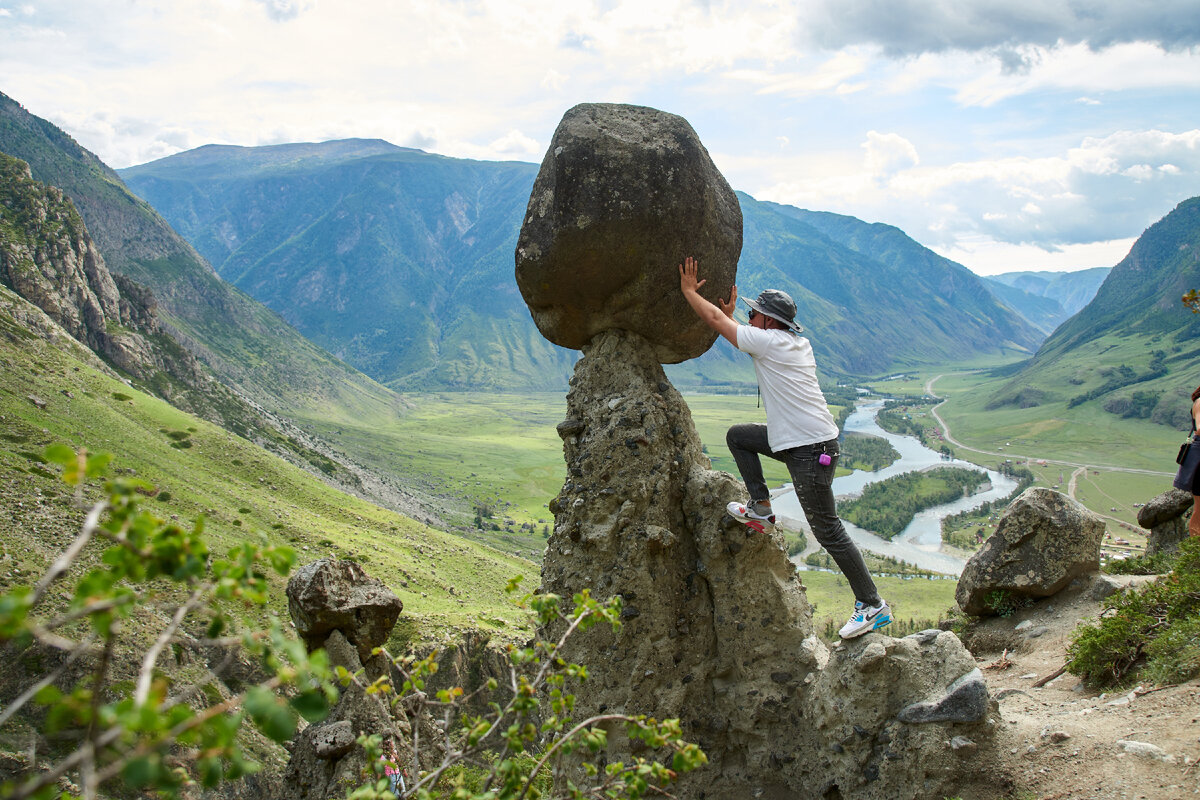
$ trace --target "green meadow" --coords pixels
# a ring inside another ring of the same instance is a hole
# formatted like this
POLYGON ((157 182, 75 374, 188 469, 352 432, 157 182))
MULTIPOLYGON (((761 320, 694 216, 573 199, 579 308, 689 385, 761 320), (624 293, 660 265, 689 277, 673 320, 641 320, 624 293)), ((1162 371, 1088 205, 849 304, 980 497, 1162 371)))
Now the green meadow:
MULTIPOLYGON (((19 344, 0 346, 0 549, 0 589, 31 581, 76 536, 86 511, 39 456, 46 446, 59 442, 113 455, 112 470, 150 482, 157 492, 142 502, 159 516, 187 525, 202 516, 210 549, 221 554, 237 543, 252 538, 295 548, 300 565, 327 556, 358 560, 371 575, 384 581, 405 603, 406 635, 434 641, 458 629, 481 628, 513 639, 524 634, 525 615, 504 596, 503 585, 511 576, 524 575, 527 588, 538 584, 535 563, 424 525, 330 487, 300 469, 215 426, 184 413, 113 378, 91 362, 74 357, 32 336, 19 344)), ((274 612, 287 617, 282 581, 277 581, 274 612)))

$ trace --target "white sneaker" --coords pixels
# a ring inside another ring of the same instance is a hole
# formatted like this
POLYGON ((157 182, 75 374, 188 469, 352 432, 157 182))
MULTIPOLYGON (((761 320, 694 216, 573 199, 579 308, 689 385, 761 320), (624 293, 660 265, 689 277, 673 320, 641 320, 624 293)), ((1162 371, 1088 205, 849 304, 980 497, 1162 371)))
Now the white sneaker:
POLYGON ((848 622, 839 630, 840 637, 844 639, 850 639, 881 628, 891 623, 890 607, 881 599, 878 606, 867 606, 857 600, 855 604, 855 611, 848 622))
POLYGON ((766 515, 758 514, 748 505, 737 502, 730 502, 727 506, 727 511, 729 515, 745 524, 750 528, 761 533, 768 533, 773 530, 775 522, 774 514, 766 515))

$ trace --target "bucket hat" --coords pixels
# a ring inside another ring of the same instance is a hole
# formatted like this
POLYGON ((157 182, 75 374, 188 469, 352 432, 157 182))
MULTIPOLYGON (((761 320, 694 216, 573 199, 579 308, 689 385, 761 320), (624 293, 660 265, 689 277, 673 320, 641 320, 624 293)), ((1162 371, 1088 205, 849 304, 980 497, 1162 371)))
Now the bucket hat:
POLYGON ((787 328, 796 333, 802 332, 804 328, 795 322, 796 304, 788 294, 782 291, 773 289, 767 289, 760 293, 756 300, 742 298, 751 308, 784 324, 787 328))

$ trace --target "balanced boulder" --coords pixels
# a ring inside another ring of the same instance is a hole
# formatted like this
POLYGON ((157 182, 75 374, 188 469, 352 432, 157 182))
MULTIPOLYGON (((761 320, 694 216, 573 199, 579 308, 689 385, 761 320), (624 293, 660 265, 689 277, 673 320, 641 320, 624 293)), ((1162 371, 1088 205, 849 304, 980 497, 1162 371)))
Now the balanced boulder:
POLYGON ((357 562, 322 559, 299 569, 289 580, 286 591, 290 613, 299 635, 310 650, 321 647, 332 631, 339 630, 356 648, 363 662, 370 657, 372 649, 383 644, 392 631, 403 607, 401 600, 379 580, 369 577, 357 562))
POLYGON ((717 335, 691 311, 679 290, 678 266, 689 255, 699 260, 706 283, 700 292, 711 300, 729 298, 742 245, 742 216, 738 200, 688 122, 681 117, 646 107, 609 104, 581 104, 567 111, 559 125, 542 163, 530 197, 515 254, 517 283, 539 330, 552 343, 579 350, 601 331, 618 329, 637 333, 651 343, 659 363, 676 363, 701 355, 710 348, 717 335))
POLYGON ((1048 597, 1058 592, 1078 575, 1099 571, 1099 549, 1106 528, 1103 520, 1074 500, 1050 489, 1035 487, 1027 490, 1013 502, 998 524, 995 532, 966 564, 958 582, 955 599, 965 613, 973 615, 997 614, 1016 599, 1048 597))

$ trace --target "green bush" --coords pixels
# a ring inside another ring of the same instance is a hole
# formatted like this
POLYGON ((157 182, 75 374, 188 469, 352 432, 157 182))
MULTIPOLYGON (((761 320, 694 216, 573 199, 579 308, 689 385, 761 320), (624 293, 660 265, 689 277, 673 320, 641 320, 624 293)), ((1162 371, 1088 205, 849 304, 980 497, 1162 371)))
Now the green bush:
POLYGON ((1190 539, 1183 542, 1172 572, 1140 590, 1128 589, 1107 599, 1101 619, 1095 624, 1079 628, 1068 650, 1068 670, 1094 687, 1118 686, 1137 675, 1162 683, 1182 682, 1200 673, 1200 594, 1200 540, 1190 539))

